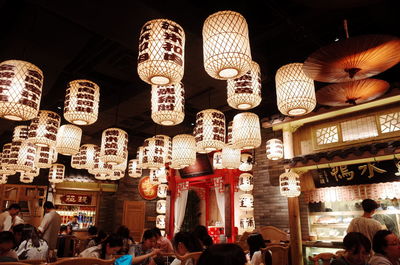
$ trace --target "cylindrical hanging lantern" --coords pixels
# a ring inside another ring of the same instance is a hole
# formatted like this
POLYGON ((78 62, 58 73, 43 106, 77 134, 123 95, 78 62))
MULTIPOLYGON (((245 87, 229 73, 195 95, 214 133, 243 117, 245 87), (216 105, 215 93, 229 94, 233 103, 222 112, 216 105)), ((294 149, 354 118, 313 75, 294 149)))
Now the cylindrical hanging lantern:
POLYGON ((112 165, 112 170, 115 171, 120 171, 124 173, 124 175, 128 164, 128 160, 126 159, 123 163, 112 165))
POLYGON ((7 143, 3 145, 3 147, 1 155, 0 171, 0 175, 13 175, 17 172, 16 171, 11 169, 10 166, 9 162, 11 153, 12 143, 7 143))
POLYGON ((166 184, 159 184, 157 190, 157 196, 160 198, 165 198, 167 197, 168 185, 166 184))
POLYGON ((19 179, 21 183, 27 183, 25 184, 32 183, 34 179, 34 176, 28 175, 24 173, 21 173, 20 178, 21 179, 19 179))
POLYGON ((49 146, 53 147, 56 145, 57 135, 60 125, 61 117, 57 113, 50 111, 40 110, 38 116, 33 119, 29 127, 28 140, 38 146, 49 146))
POLYGON ((73 155, 79 152, 82 134, 82 129, 74 125, 66 124, 68 125, 62 125, 59 129, 57 136, 57 140, 56 147, 57 152, 64 155, 73 155))
POLYGON ((50 168, 49 173, 49 177, 48 175, 49 182, 54 183, 59 183, 63 182, 64 178, 65 170, 65 166, 61 164, 53 164, 50 168))
POLYGON ((81 165, 80 164, 81 160, 80 153, 79 151, 77 154, 71 156, 71 167, 77 169, 82 169, 81 165))
POLYGON ((239 178, 239 182, 238 185, 240 190, 245 191, 252 191, 253 189, 253 175, 252 175, 248 173, 242 173, 239 178))
POLYGON ((261 74, 259 65, 256 62, 252 61, 250 70, 247 73, 240 77, 235 79, 227 79, 227 102, 232 108, 242 110, 246 110, 251 109, 259 105, 262 99, 261 94, 261 74))
POLYGON ((216 169, 222 169, 224 168, 222 164, 222 152, 220 151, 213 153, 213 168, 216 169))
POLYGON ((127 159, 128 153, 127 147, 128 145, 128 134, 124 131, 120 129, 116 128, 109 128, 104 130, 102 134, 102 140, 100 152, 100 159, 105 163, 114 164, 118 164, 122 163, 127 159))
POLYGON ((229 146, 233 147, 232 137, 232 133, 233 121, 230 121, 228 124, 227 129, 226 144, 229 146))
POLYGON ((216 150, 222 149, 225 144, 225 115, 220 111, 213 109, 207 109, 197 113, 196 118, 196 124, 194 134, 196 141, 196 146, 200 149, 210 152, 216 150))
POLYGON ((142 168, 147 169, 156 169, 160 168, 164 166, 166 162, 166 158, 168 154, 168 149, 169 145, 161 138, 152 137, 146 139, 143 144, 143 151, 142 168))
POLYGON ((92 124, 97 121, 98 115, 99 104, 100 94, 100 90, 99 86, 95 83, 91 81, 87 80, 75 80, 70 82, 69 83, 66 92, 65 100, 64 105, 64 118, 69 122, 78 125, 88 125, 92 124))
POLYGON ((277 100, 277 105, 280 112, 285 115, 296 116, 304 115, 312 111, 316 105, 316 99, 314 85, 314 81, 310 78, 306 76, 302 69, 304 63, 293 63, 282 66, 278 69, 275 77, 277 100))
POLYGON ((240 77, 249 71, 252 60, 248 32, 248 26, 244 17, 239 13, 231 11, 221 11, 211 15, 205 20, 202 31, 203 39, 203 44, 204 66, 207 73, 213 78, 225 80, 240 77))
POLYGON ((239 209, 243 211, 253 211, 254 209, 254 198, 252 194, 248 194, 246 193, 239 196, 239 209))
POLYGON ((4 174, 0 174, 0 184, 6 184, 8 180, 8 175, 4 174))
POLYGON ((241 216, 240 217, 240 228, 241 228, 243 232, 253 232, 253 231, 255 228, 255 223, 254 216, 251 214, 245 214, 241 216))
POLYGON ((42 71, 36 66, 28 62, 17 60, 10 60, 0 63, 0 81, 1 85, 0 94, 0 117, 11 120, 22 121, 34 119, 38 114, 40 104, 44 77, 42 71))
POLYGON ((171 168, 183 168, 195 164, 196 158, 196 144, 195 137, 191 135, 187 134, 180 134, 173 137, 172 144, 172 161, 171 168))
POLYGON ((155 19, 148 22, 142 27, 139 40, 138 68, 137 68, 139 76, 143 81, 153 85, 162 85, 177 84, 182 80, 184 72, 184 57, 185 35, 183 28, 173 21, 165 19, 155 19))
POLYGON ((40 173, 40 168, 36 167, 34 167, 33 170, 26 172, 22 172, 20 173, 22 177, 22 175, 28 176, 33 178, 38 176, 40 173))
POLYGON ((155 135, 154 137, 159 139, 164 140, 164 152, 167 152, 166 159, 166 163, 170 163, 172 159, 172 141, 171 137, 170 137, 166 135, 155 135))
POLYGON ((94 175, 99 174, 103 174, 108 175, 112 174, 112 165, 108 163, 104 163, 101 159, 100 156, 100 152, 96 151, 95 154, 94 162, 94 166, 92 169, 88 169, 88 171, 89 173, 94 175))
POLYGON ((58 155, 54 147, 37 147, 36 153, 35 166, 39 168, 50 168, 52 164, 56 163, 58 156, 58 155))
POLYGON ((27 139, 28 137, 29 126, 23 125, 19 126, 17 126, 14 128, 12 141, 23 141, 27 139))
POLYGON ((142 169, 137 166, 138 159, 130 159, 128 165, 128 175, 133 178, 140 178, 142 175, 142 169))
POLYGON ((273 138, 275 139, 271 139, 266 142, 266 154, 268 159, 273 160, 278 160, 282 158, 283 158, 283 144, 281 140, 279 139, 273 138))
POLYGON ((222 165, 224 168, 231 169, 235 169, 239 167, 240 165, 240 157, 241 151, 238 149, 234 149, 227 146, 222 149, 222 165))
POLYGON ((165 214, 166 212, 166 200, 158 200, 156 204, 156 212, 159 214, 165 214))
POLYGON ((106 174, 96 174, 94 175, 95 179, 100 180, 107 180, 108 178, 106 174))
POLYGON ((79 149, 79 164, 80 162, 79 168, 86 169, 90 169, 94 168, 95 158, 95 154, 100 151, 100 147, 96 145, 92 144, 83 144, 79 149))
POLYGON ((143 169, 142 165, 143 161, 143 152, 144 148, 143 146, 139 146, 137 150, 137 154, 136 156, 138 161, 137 163, 137 167, 143 169))
POLYGON ((280 189, 280 193, 282 196, 291 197, 296 197, 300 195, 301 191, 300 183, 300 179, 299 175, 294 172, 286 172, 282 174, 281 174, 279 178, 280 189))
POLYGON ((165 229, 165 215, 157 215, 156 220, 156 227, 160 229, 165 229))
POLYGON ((24 141, 18 141, 12 142, 11 150, 8 163, 10 169, 19 172, 28 172, 33 170, 35 165, 36 151, 36 146, 32 143, 26 140, 24 141))
POLYGON ((158 124, 166 126, 171 126, 179 124, 184 120, 184 105, 185 101, 184 96, 185 96, 184 87, 182 83, 177 84, 173 84, 166 86, 153 85, 151 93, 151 116, 153 121, 158 124))
POLYGON ((156 174, 156 169, 150 169, 149 176, 149 183, 153 185, 157 185, 162 183, 159 180, 157 175, 156 174))
POLYGON ((155 174, 157 178, 159 183, 167 183, 168 181, 168 172, 166 168, 165 167, 161 167, 163 168, 160 168, 156 170, 155 169, 155 174))
POLYGON ((242 149, 253 149, 259 147, 261 144, 261 132, 259 119, 257 115, 253 113, 248 112, 244 112, 238 114, 234 116, 233 122, 232 133, 232 141, 235 148, 242 149))
POLYGON ((239 167, 239 170, 244 171, 251 171, 253 167, 253 156, 251 154, 247 153, 241 153, 241 163, 239 167))
POLYGON ((124 177, 125 173, 124 171, 116 170, 114 171, 113 171, 109 174, 108 175, 108 179, 114 181, 121 179, 124 177))

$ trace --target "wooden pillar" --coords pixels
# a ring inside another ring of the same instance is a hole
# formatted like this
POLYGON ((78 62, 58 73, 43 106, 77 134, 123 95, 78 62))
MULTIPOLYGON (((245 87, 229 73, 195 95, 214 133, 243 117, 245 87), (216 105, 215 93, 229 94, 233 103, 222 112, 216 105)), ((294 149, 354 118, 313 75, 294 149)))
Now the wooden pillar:
POLYGON ((233 243, 235 242, 236 238, 235 239, 234 222, 235 218, 234 217, 234 198, 235 186, 234 188, 235 183, 234 178, 235 180, 232 170, 228 170, 228 174, 225 179, 226 179, 224 187, 225 207, 225 236, 227 237, 227 241, 233 243))
POLYGON ((209 208, 210 192, 210 188, 206 187, 208 188, 205 188, 205 226, 207 227, 209 224, 209 208))
POLYGON ((169 189, 167 195, 167 202, 166 207, 167 211, 166 214, 166 232, 168 239, 172 239, 174 235, 174 220, 175 216, 174 215, 175 209, 176 189, 175 169, 170 169, 169 172, 168 187, 169 189))

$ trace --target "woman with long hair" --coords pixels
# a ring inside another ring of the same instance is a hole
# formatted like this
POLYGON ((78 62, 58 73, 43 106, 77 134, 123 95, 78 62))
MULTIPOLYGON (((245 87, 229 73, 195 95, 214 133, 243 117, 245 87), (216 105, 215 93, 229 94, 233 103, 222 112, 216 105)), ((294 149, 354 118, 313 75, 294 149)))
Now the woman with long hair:
POLYGON ((42 260, 46 259, 48 250, 48 245, 46 241, 40 238, 37 229, 33 226, 29 224, 25 224, 22 231, 22 238, 17 250, 16 250, 19 260, 29 260, 38 259, 42 260))
POLYGON ((114 234, 111 234, 100 244, 86 249, 79 254, 80 257, 93 258, 107 259, 112 259, 115 254, 122 248, 123 243, 122 238, 114 234))
POLYGON ((230 244, 219 244, 213 245, 206 249, 201 255, 198 261, 197 265, 246 265, 246 259, 245 254, 242 248, 238 245, 229 243, 230 244))
POLYGON ((201 252, 203 251, 203 247, 199 239, 198 239, 192 234, 188 232, 179 232, 174 235, 173 242, 174 249, 176 253, 177 258, 170 264, 173 265, 180 265, 182 264, 187 265, 191 265, 195 264, 196 257, 200 256, 201 252))
POLYGON ((254 234, 250 234, 248 238, 247 239, 247 243, 249 247, 249 259, 251 264, 254 265, 258 265, 265 262, 262 261, 262 255, 261 248, 265 248, 267 246, 266 245, 263 238, 261 234, 256 233, 254 234))

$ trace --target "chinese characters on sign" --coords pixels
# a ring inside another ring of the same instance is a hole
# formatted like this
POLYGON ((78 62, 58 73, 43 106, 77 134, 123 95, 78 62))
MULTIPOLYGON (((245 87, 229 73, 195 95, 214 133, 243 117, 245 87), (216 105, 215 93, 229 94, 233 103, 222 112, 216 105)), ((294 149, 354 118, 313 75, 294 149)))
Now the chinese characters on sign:
POLYGON ((138 187, 140 195, 145 199, 148 200, 152 200, 156 198, 157 196, 157 185, 152 184, 150 181, 149 175, 140 179, 138 187))
POLYGON ((62 203, 65 204, 75 204, 90 205, 92 200, 92 196, 91 195, 75 194, 65 194, 60 198, 62 203))

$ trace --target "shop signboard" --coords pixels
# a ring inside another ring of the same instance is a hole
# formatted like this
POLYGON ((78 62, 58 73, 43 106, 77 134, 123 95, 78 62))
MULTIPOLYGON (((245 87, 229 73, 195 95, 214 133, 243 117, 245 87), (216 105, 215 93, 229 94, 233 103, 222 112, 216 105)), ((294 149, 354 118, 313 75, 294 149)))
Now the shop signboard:
POLYGON ((159 185, 151 183, 150 178, 149 176, 145 176, 140 179, 138 187, 139 192, 142 198, 146 200, 153 200, 157 198, 157 194, 158 186, 159 185))
POLYGON ((63 205, 64 204, 72 204, 87 205, 91 205, 92 200, 92 196, 91 195, 79 194, 71 194, 67 193, 69 194, 64 194, 60 199, 63 205))

